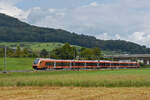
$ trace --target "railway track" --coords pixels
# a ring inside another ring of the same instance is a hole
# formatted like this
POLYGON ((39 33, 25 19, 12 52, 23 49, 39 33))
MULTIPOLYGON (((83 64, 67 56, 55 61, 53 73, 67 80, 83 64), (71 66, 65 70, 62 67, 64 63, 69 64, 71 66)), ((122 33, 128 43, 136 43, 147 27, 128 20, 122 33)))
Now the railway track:
MULTIPOLYGON (((4 71, 0 71, 0 73, 7 73, 20 72, 20 73, 23 72, 21 73, 26 72, 45 72, 58 71, 85 71, 98 70, 100 71, 105 70, 114 70, 127 69, 140 69, 138 68, 112 68, 114 69, 110 68, 102 68, 100 69, 58 69, 60 70, 56 69, 52 69, 42 70, 14 70, 4 71)), ((150 68, 145 68, 148 69, 150 68)))
POLYGON ((12 70, 10 71, 0 71, 0 73, 4 73, 15 72, 33 72, 35 70, 12 70))

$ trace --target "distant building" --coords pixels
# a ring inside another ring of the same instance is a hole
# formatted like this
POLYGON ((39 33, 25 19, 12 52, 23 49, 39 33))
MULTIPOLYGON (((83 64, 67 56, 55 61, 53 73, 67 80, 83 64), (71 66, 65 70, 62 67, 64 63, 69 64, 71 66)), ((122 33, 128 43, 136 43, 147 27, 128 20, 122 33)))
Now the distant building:
POLYGON ((108 55, 104 57, 109 57, 113 59, 113 60, 120 61, 135 61, 143 63, 146 65, 150 65, 150 54, 123 54, 119 55, 108 55))

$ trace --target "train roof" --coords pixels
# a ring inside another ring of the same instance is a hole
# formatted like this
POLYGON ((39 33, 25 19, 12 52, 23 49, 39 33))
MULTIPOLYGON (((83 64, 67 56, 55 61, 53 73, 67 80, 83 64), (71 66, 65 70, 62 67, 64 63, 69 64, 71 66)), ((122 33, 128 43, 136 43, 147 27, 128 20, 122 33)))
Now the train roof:
POLYGON ((52 61, 65 62, 99 62, 112 63, 112 62, 115 63, 136 63, 138 62, 125 61, 116 61, 102 60, 70 60, 58 59, 44 58, 36 58, 38 59, 48 61, 52 61))

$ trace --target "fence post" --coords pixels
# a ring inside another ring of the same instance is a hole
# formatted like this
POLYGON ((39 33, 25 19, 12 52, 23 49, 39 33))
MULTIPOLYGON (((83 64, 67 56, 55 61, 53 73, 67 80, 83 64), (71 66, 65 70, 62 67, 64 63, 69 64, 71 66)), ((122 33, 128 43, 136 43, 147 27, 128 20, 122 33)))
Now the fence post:
POLYGON ((7 68, 6 63, 7 51, 7 47, 5 45, 4 50, 4 73, 8 73, 7 72, 6 66, 7 68))

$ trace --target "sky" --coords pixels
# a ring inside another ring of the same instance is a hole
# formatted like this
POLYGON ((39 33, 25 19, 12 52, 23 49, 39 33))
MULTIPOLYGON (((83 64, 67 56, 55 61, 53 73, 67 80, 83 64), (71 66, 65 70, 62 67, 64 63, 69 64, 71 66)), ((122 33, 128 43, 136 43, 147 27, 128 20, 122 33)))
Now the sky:
POLYGON ((30 24, 38 26, 54 28, 59 29, 63 29, 80 34, 82 34, 94 36, 98 39, 107 40, 123 40, 130 41, 143 45, 147 45, 145 46, 150 47, 150 0, 0 0, 0 13, 4 13, 11 16, 15 17, 22 21, 26 22, 30 24))

